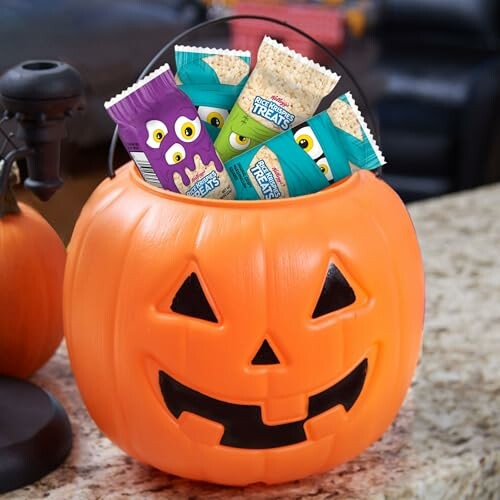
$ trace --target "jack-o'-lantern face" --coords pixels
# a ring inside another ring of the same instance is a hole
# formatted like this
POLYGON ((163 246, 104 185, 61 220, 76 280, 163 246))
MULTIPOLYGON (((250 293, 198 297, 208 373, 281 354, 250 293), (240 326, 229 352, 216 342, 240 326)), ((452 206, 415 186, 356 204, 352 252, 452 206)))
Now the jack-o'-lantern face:
MULTIPOLYGON (((361 362, 340 380, 302 400, 301 413, 307 412, 305 418, 299 418, 293 422, 266 424, 263 420, 261 405, 257 403, 238 404, 221 400, 200 392, 183 384, 164 371, 159 370, 159 384, 166 406, 173 417, 177 419, 186 412, 217 422, 223 426, 223 433, 219 443, 225 446, 249 449, 265 449, 296 444, 307 440, 305 423, 340 404, 348 412, 355 403, 362 390, 367 372, 368 360, 365 356, 361 362)), ((311 319, 317 318, 334 313, 360 302, 366 302, 364 298, 358 302, 353 289, 335 264, 330 263, 318 301, 311 315, 311 319)), ((174 297, 169 309, 165 313, 176 313, 189 317, 220 324, 201 285, 197 274, 192 273, 184 282, 174 297)), ((260 367, 264 369, 280 368, 282 363, 270 343, 270 339, 266 338, 261 342, 259 349, 251 359, 248 367, 260 367)))
POLYGON ((284 201, 234 202, 186 199, 146 185, 129 165, 113 181, 105 181, 84 209, 71 243, 65 288, 67 337, 74 373, 89 411, 103 431, 130 454, 165 471, 187 477, 229 484, 270 483, 298 478, 327 469, 358 454, 381 435, 396 415, 410 382, 419 352, 423 310, 423 282, 420 255, 411 223, 399 198, 381 181, 368 172, 359 172, 343 183, 315 195, 284 201))

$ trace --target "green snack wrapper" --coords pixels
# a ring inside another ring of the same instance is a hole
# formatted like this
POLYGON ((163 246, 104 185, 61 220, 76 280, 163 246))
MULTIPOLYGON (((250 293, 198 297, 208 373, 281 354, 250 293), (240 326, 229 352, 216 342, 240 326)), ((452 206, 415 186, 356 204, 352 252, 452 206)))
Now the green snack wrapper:
POLYGON ((238 96, 241 92, 248 78, 250 68, 251 52, 247 51, 176 45, 174 49, 177 70, 176 79, 178 85, 189 97, 198 110, 198 114, 204 123, 212 139, 215 140, 223 126, 238 96))
POLYGON ((272 199, 299 196, 316 192, 348 176, 357 169, 374 169, 383 165, 385 160, 351 94, 347 93, 334 100, 328 109, 314 116, 305 122, 225 162, 225 167, 233 183, 236 193, 236 199, 252 200, 257 199, 272 199))
POLYGON ((259 48, 256 65, 230 113, 215 142, 215 147, 223 162, 302 122, 312 116, 322 99, 334 88, 340 77, 335 73, 304 57, 266 35, 259 48))

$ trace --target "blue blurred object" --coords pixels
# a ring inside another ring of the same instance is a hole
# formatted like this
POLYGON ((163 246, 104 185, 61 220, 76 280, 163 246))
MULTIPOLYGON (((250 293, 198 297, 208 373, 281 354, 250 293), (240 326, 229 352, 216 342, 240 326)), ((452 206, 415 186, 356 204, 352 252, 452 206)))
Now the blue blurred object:
POLYGON ((385 177, 407 201, 473 187, 488 182, 500 180, 500 3, 496 0, 379 0, 378 5, 378 24, 376 33, 381 49, 378 71, 383 83, 383 90, 377 101, 383 150, 388 161, 385 177))
POLYGON ((86 84, 87 111, 85 115, 75 119, 70 128, 71 140, 83 146, 110 139, 114 124, 107 118, 103 106, 104 101, 121 90, 135 80, 147 60, 170 38, 205 19, 205 8, 195 0, 83 0, 0 0, 0 45, 3 49, 0 61, 0 74, 21 61, 29 59, 58 59, 69 63, 80 71, 86 84))

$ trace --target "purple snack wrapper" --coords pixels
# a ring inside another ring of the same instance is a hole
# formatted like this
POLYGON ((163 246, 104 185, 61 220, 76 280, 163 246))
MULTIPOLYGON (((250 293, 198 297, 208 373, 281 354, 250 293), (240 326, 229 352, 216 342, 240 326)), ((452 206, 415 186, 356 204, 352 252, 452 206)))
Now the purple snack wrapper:
POLYGON ((120 138, 145 180, 151 184, 168 190, 193 196, 224 199, 233 199, 235 194, 234 188, 214 147, 210 137, 189 97, 178 88, 169 66, 165 64, 138 82, 105 103, 105 108, 111 117, 117 124, 120 138))

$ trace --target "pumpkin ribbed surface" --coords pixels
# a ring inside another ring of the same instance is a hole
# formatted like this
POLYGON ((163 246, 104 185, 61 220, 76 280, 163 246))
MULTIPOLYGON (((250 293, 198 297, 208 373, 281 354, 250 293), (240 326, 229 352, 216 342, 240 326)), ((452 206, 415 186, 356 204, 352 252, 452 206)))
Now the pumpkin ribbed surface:
POLYGON ((59 344, 63 336, 62 317, 62 289, 66 254, 64 246, 56 233, 43 217, 30 207, 20 202, 21 213, 0 217, 0 374, 24 378, 28 377, 48 360, 59 344))
POLYGON ((83 210, 71 241, 65 283, 65 328, 73 370, 86 405, 100 428, 129 454, 164 471, 191 478, 227 484, 276 483, 323 471, 356 455, 382 435, 396 415, 408 389, 419 355, 424 307, 424 287, 421 257, 411 221, 399 197, 382 181, 369 172, 358 172, 346 181, 314 195, 284 200, 245 202, 192 199, 153 188, 141 181, 132 164, 125 165, 112 180, 103 181, 83 210))

